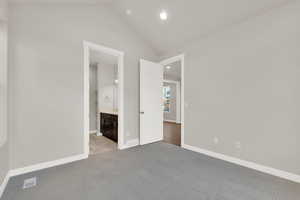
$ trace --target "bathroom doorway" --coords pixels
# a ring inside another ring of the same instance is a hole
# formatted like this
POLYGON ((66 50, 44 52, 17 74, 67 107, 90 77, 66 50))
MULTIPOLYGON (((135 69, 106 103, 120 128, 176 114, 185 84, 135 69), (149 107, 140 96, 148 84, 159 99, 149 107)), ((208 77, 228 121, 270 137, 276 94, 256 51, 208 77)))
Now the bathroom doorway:
POLYGON ((123 94, 123 69, 124 53, 107 47, 88 42, 84 42, 84 70, 85 74, 84 83, 85 81, 84 96, 85 105, 84 109, 85 113, 84 120, 85 120, 84 143, 84 150, 87 155, 92 155, 122 149, 124 144, 123 109, 123 103, 124 99, 123 94))

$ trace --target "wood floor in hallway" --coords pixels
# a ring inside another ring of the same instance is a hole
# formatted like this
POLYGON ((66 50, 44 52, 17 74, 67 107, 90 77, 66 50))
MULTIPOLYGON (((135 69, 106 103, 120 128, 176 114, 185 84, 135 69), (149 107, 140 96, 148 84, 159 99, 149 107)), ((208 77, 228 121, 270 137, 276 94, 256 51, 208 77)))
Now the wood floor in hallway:
POLYGON ((181 124, 174 123, 170 122, 164 122, 164 142, 172 144, 179 146, 181 145, 181 124))

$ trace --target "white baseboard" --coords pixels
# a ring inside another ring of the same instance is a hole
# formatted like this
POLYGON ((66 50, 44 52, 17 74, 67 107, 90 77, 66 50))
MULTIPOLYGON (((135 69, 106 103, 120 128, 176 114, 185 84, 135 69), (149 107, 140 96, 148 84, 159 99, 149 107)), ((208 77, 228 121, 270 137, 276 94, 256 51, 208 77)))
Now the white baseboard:
POLYGON ((92 130, 94 131, 90 131, 89 134, 91 135, 92 134, 96 134, 96 136, 100 136, 104 135, 100 132, 97 131, 99 130, 92 130))
POLYGON ((8 170, 7 174, 4 179, 1 185, 0 186, 0 200, 2 196, 7 185, 10 178, 10 173, 8 170))
POLYGON ((120 148, 121 150, 134 147, 139 145, 139 139, 133 139, 128 141, 127 141, 125 145, 124 145, 120 148))
POLYGON ((285 179, 295 182, 300 183, 300 175, 293 174, 285 171, 280 170, 266 166, 262 165, 256 163, 243 160, 233 157, 214 152, 206 150, 196 147, 184 144, 183 143, 183 148, 200 153, 208 156, 226 161, 232 163, 245 167, 259 171, 265 173, 275 176, 285 179))
POLYGON ((88 158, 88 155, 84 154, 79 154, 79 155, 68 157, 62 159, 46 162, 38 164, 12 170, 9 171, 6 176, 3 182, 0 186, 0 200, 2 196, 10 178, 16 176, 32 172, 48 168, 52 167, 69 163, 81 160, 88 158))
POLYGON ((96 130, 92 130, 88 133, 91 134, 97 134, 98 131, 96 130))
POLYGON ((98 132, 97 131, 96 136, 102 136, 104 135, 100 132, 98 132))
POLYGON ((48 168, 65 164, 81 160, 88 158, 88 155, 84 154, 80 154, 78 155, 77 155, 61 159, 47 162, 42 163, 25 167, 23 168, 14 169, 10 171, 10 177, 11 177, 15 176, 32 172, 48 168))

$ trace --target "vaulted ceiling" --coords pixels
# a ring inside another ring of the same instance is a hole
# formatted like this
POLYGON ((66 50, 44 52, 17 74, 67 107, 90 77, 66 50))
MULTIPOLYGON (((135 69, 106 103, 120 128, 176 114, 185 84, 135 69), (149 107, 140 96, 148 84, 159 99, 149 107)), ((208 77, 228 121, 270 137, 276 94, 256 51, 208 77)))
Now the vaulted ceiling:
POLYGON ((57 3, 61 2, 66 3, 104 3, 109 4, 111 8, 131 26, 135 31, 141 35, 156 52, 159 56, 176 49, 182 47, 210 34, 217 32, 227 27, 244 21, 256 16, 282 4, 292 0, 10 0, 17 3, 36 2, 42 3, 45 2, 57 3), (168 20, 163 22, 159 18, 159 12, 164 9, 170 14, 168 20), (128 10, 132 11, 130 15, 125 12, 128 10))
POLYGON ((177 48, 181 47, 209 34, 213 33, 233 24, 238 23, 249 18, 274 7, 288 1, 286 0, 205 0, 119 0, 114 2, 114 6, 139 33, 156 49, 159 54, 163 54, 177 48), (168 21, 162 22, 159 18, 159 12, 164 8, 170 15, 168 21), (125 10, 130 9, 132 14, 127 16, 125 10))

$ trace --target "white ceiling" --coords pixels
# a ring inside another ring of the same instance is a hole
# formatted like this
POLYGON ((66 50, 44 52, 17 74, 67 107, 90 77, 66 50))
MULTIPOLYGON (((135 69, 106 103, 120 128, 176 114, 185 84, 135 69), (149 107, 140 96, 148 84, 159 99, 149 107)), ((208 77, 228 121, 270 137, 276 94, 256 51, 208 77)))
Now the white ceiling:
POLYGON ((133 13, 125 18, 157 51, 158 55, 163 55, 168 52, 173 51, 206 35, 212 33, 232 24, 239 22, 266 10, 276 5, 291 0, 116 0, 114 4, 115 7, 121 14, 126 15, 125 9, 130 9, 133 13), (166 22, 162 22, 159 18, 159 13, 162 9, 166 9, 170 16, 166 22))
POLYGON ((109 3, 118 14, 129 23, 132 28, 141 35, 148 44, 155 50, 158 55, 163 55, 169 52, 172 52, 179 48, 191 43, 201 38, 225 28, 231 25, 248 19, 266 11, 276 6, 292 0, 10 0, 11 2, 24 3, 30 2, 49 3, 109 3), (169 19, 163 23, 159 18, 159 12, 164 8, 169 14, 169 19), (127 8, 132 11, 132 15, 126 15, 127 8))
POLYGON ((170 80, 181 81, 181 62, 179 61, 177 61, 173 63, 168 65, 164 66, 164 79, 170 80), (168 69, 167 66, 168 66, 172 67, 168 69))

